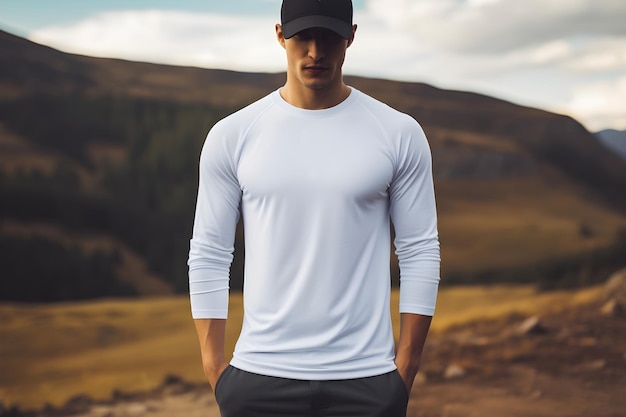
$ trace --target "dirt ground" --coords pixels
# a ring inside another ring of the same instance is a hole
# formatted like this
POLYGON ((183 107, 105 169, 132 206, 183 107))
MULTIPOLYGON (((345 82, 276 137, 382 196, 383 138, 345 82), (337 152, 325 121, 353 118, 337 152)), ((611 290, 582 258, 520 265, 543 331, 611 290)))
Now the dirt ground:
POLYGON ((430 339, 428 344, 422 378, 413 390, 408 416, 419 417, 528 417, 568 417, 572 416, 615 417, 626 417, 626 317, 616 306, 609 312, 600 312, 605 304, 595 303, 583 307, 540 318, 534 317, 529 318, 512 316, 498 321, 480 322, 449 330, 430 339))
MULTIPOLYGON (((424 363, 412 392, 407 417, 574 417, 626 417, 626 314, 622 301, 607 305, 607 298, 594 302, 541 317, 513 315, 495 320, 476 322, 430 334, 424 356, 424 363)), ((131 393, 116 392, 110 401, 95 401, 86 396, 75 396, 62 407, 26 412, 14 409, 0 411, 1 417, 51 417, 55 416, 102 417, 150 416, 155 417, 219 417, 214 398, 208 386, 191 385, 175 377, 169 377, 159 388, 147 393, 131 393)))

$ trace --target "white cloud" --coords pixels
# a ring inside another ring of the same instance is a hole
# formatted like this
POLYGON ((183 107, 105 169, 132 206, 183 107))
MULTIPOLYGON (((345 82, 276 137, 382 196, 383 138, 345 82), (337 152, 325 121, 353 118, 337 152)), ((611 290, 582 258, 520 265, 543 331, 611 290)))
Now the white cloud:
POLYGON ((416 42, 426 42, 448 50, 467 53, 498 54, 511 49, 526 47, 554 40, 576 38, 582 36, 609 36, 626 35, 626 2, 620 0, 452 0, 369 0, 367 4, 369 12, 384 19, 390 27, 400 27, 412 33, 416 42))
MULTIPOLYGON (((355 21, 359 26, 355 43, 349 50, 345 68, 345 73, 430 83, 441 87, 481 92, 520 103, 574 115, 590 129, 612 127, 626 130, 623 81, 626 73, 626 2, 619 0, 465 0, 368 0, 365 9, 356 12, 355 21)), ((70 52, 173 64, 252 71, 282 71, 285 67, 284 52, 274 38, 274 25, 279 17, 229 14, 207 14, 151 10, 102 13, 71 25, 44 28, 31 34, 30 39, 70 52)))
POLYGON ((549 64, 572 55, 572 45, 564 40, 556 40, 554 41, 550 41, 544 44, 539 45, 531 50, 528 57, 528 62, 537 65, 542 65, 549 64))
POLYGON ((102 13, 71 25, 45 28, 32 32, 29 38, 34 41, 50 45, 66 51, 90 55, 186 65, 244 70, 279 70, 283 68, 282 50, 275 40, 274 33, 274 22, 272 18, 223 14, 207 14, 155 10, 119 11, 102 13))
POLYGON ((617 129, 626 130, 626 74, 614 81, 600 82, 573 89, 574 93, 572 99, 564 106, 566 111, 595 131, 611 126, 617 129))
POLYGON ((576 49, 576 53, 571 55, 563 64, 564 68, 581 73, 591 74, 601 72, 620 72, 626 74, 626 36, 620 38, 616 37, 604 38, 598 38, 576 49))

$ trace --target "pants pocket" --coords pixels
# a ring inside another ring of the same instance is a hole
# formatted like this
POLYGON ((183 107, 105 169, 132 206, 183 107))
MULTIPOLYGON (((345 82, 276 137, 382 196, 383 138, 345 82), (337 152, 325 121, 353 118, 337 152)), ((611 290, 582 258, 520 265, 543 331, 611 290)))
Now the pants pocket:
POLYGON ((409 393, 405 384, 404 381, 400 375, 398 370, 396 369, 393 373, 395 378, 394 379, 396 382, 397 391, 401 394, 400 396, 402 400, 405 404, 408 404, 409 398, 410 393, 409 393))
POLYGON ((227 391, 227 387, 222 387, 227 384, 227 379, 228 375, 232 370, 233 369, 231 365, 228 365, 220 375, 217 381, 216 382, 214 389, 214 394, 217 402, 220 403, 221 394, 224 389, 226 389, 227 391))

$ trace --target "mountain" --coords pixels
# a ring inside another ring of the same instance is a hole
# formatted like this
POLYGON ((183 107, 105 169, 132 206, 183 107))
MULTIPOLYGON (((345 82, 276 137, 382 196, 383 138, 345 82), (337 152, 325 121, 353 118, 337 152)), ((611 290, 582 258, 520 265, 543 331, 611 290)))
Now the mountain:
POLYGON ((612 129, 608 129, 595 133, 596 136, 604 145, 624 158, 626 158, 626 131, 620 131, 612 129))
MULTIPOLYGON (((186 261, 196 196, 198 156, 206 133, 217 120, 281 86, 286 75, 240 72, 169 66, 67 54, 0 31, 0 264, 4 266, 0 280, 0 299, 39 301, 131 295, 155 295, 187 291, 186 261)), ((614 254, 621 249, 626 220, 626 164, 572 118, 469 92, 443 90, 429 85, 349 76, 347 83, 418 119, 432 144, 445 283, 529 281, 551 285, 580 285, 598 278, 624 258, 614 254)), ((232 276, 232 287, 241 287, 243 256, 240 228, 232 276)))

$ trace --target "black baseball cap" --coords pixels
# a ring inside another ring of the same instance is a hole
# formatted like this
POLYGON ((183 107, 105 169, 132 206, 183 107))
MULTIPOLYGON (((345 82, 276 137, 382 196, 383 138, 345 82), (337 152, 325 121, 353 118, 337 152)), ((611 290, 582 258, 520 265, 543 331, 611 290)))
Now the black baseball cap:
POLYGON ((351 0, 283 0, 281 11, 281 22, 284 38, 290 38, 299 32, 306 29, 319 27, 328 29, 335 32, 345 39, 350 39, 352 35, 352 30, 353 8, 351 0))

